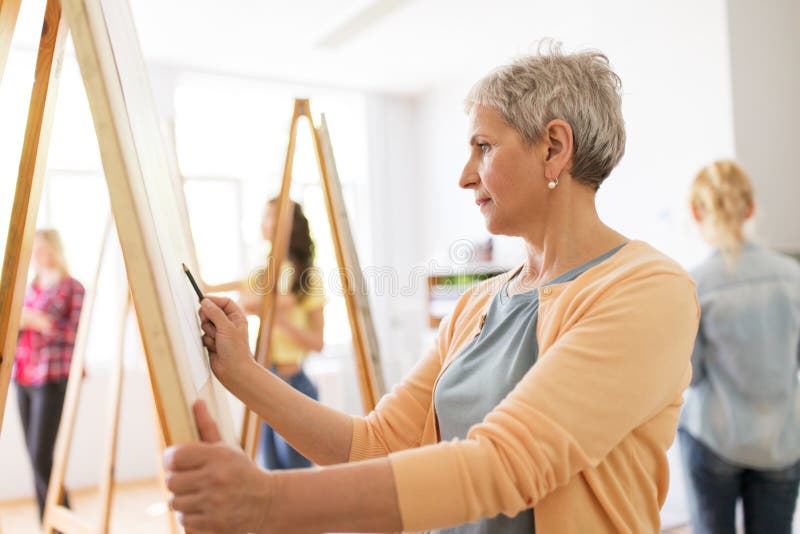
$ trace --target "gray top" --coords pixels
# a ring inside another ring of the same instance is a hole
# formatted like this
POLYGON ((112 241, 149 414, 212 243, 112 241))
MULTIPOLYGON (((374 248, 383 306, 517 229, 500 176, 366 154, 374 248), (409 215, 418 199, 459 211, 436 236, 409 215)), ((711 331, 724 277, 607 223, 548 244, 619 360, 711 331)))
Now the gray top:
POLYGON ((721 254, 717 251, 691 274, 695 278, 702 315, 692 358, 693 376, 680 421, 680 426, 721 456, 733 463, 761 469, 775 469, 788 466, 800 459, 800 390, 798 386, 798 361, 800 357, 800 266, 792 259, 751 243, 746 243, 732 273, 727 267, 721 254))
MULTIPOLYGON (((516 273, 493 298, 486 313, 485 322, 478 336, 470 342, 443 373, 434 391, 434 401, 441 440, 466 439, 470 427, 481 422, 511 391, 537 360, 538 352, 536 329, 540 294, 535 290, 510 296, 507 292, 508 283, 515 278, 516 273)), ((432 534, 488 534, 492 533, 529 534, 535 532, 533 509, 522 512, 512 518, 502 514, 473 523, 432 531, 432 534)), ((620 249, 622 245, 597 258, 558 277, 547 285, 570 282, 587 270, 608 258, 620 249)))

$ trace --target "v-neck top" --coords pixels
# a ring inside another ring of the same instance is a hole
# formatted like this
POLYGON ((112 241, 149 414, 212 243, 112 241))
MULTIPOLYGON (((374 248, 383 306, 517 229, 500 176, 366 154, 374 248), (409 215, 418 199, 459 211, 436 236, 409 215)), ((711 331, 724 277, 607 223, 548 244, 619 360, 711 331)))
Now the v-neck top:
MULTIPOLYGON (((441 440, 465 439, 470 428, 483 420, 485 416, 497 406, 536 362, 538 355, 536 328, 539 305, 539 290, 535 289, 509 296, 508 288, 519 272, 505 283, 492 300, 486 313, 484 324, 478 335, 470 342, 442 375, 434 393, 434 399, 441 440)), ((436 534, 534 533, 533 509, 528 509, 513 517, 502 515, 455 527, 431 531, 436 534)), ((589 269, 609 258, 622 248, 623 244, 588 262, 561 275, 545 286, 571 282, 589 269)))

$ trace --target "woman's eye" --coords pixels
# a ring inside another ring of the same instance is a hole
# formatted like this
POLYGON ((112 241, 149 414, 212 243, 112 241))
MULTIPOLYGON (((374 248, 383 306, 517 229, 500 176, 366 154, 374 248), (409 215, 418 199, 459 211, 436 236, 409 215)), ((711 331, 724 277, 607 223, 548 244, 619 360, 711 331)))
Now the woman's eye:
POLYGON ((477 146, 482 153, 485 153, 489 151, 490 145, 486 143, 478 143, 477 146))

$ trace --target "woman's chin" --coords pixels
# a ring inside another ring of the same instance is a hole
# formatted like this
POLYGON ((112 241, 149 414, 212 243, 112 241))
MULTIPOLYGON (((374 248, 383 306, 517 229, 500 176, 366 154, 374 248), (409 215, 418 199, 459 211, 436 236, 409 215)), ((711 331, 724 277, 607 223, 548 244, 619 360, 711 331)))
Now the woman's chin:
POLYGON ((520 237, 522 234, 519 228, 512 225, 506 224, 494 218, 487 216, 485 219, 485 227, 488 232, 493 235, 502 235, 512 237, 520 237))
POLYGON ((498 223, 500 222, 496 220, 497 219, 487 215, 485 218, 485 225, 486 229, 490 234, 497 235, 505 235, 505 232, 503 230, 503 225, 498 223))

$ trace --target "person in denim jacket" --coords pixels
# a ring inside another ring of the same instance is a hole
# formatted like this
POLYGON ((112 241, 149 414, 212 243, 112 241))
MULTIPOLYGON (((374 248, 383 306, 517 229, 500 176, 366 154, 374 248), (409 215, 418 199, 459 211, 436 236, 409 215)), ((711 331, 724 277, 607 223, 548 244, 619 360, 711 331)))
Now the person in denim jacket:
POLYGON ((679 425, 679 435, 690 501, 693 534, 735 533, 735 509, 740 498, 743 504, 745 532, 790 533, 800 478, 800 392, 798 385, 798 360, 800 356, 800 266, 794 260, 747 240, 743 230, 744 223, 752 217, 755 205, 752 184, 743 170, 733 161, 718 161, 702 169, 694 180, 690 196, 691 210, 705 240, 714 247, 713 254, 691 273, 696 281, 702 316, 692 358, 693 376, 679 425))

